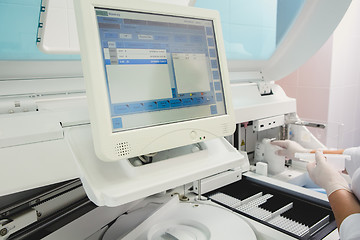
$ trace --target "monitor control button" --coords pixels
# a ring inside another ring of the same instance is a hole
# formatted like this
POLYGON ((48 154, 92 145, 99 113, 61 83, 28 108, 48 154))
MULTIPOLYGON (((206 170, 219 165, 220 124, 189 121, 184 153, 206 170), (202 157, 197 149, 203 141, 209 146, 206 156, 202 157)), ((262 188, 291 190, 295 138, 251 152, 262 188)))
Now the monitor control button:
POLYGON ((197 135, 196 131, 191 131, 190 134, 191 139, 194 140, 196 139, 197 135))

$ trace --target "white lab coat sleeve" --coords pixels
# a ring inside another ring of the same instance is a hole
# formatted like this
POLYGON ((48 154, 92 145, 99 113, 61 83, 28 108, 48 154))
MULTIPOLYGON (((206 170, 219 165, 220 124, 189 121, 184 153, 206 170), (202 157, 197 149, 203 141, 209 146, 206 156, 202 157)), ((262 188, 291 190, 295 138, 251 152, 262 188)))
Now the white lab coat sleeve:
MULTIPOLYGON (((345 150, 343 154, 350 155, 352 160, 345 160, 345 167, 352 179, 351 182, 351 187, 352 191, 357 198, 360 199, 360 147, 350 148, 345 150)), ((351 240, 360 239, 360 230, 359 226, 360 220, 360 213, 356 213, 349 216, 342 222, 339 231, 341 240, 351 240)))
POLYGON ((344 150, 343 154, 346 155, 350 155, 351 157, 351 159, 349 160, 345 160, 345 168, 350 176, 351 177, 352 177, 356 170, 360 168, 360 147, 352 147, 354 148, 349 148, 344 150))
POLYGON ((346 218, 345 219, 341 224, 339 234, 340 232, 340 239, 343 240, 359 240, 360 238, 360 230, 359 226, 360 220, 360 213, 356 213, 351 215, 346 218))
POLYGON ((360 200, 360 168, 358 168, 354 173, 352 177, 351 183, 351 187, 352 191, 356 197, 360 200))

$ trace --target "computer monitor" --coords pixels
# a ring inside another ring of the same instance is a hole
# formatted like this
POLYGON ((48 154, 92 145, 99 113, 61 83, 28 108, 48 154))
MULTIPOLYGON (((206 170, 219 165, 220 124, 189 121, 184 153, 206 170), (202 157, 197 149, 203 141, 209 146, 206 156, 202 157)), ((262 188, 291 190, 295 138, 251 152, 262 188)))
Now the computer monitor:
POLYGON ((146 1, 82 0, 74 2, 81 53, 81 57, 86 88, 94 146, 97 156, 104 161, 111 161, 138 156, 230 135, 235 131, 235 123, 231 100, 230 89, 219 16, 216 11, 168 4, 162 4, 146 1))

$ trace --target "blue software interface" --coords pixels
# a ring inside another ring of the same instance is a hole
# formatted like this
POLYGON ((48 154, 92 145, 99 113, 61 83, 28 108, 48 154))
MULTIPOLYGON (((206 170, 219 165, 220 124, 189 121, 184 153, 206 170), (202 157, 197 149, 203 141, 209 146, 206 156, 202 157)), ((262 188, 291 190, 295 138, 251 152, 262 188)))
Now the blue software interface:
POLYGON ((196 19, 118 10, 96 8, 96 13, 100 38, 109 97, 109 104, 114 132, 189 120, 226 114, 225 101, 224 97, 213 25, 211 20, 196 19))

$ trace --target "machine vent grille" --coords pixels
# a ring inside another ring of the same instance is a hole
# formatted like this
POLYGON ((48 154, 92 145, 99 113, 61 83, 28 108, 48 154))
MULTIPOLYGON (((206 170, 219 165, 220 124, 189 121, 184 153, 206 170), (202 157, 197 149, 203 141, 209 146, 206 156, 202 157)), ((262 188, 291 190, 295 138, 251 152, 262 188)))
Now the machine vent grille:
POLYGON ((225 123, 223 125, 222 123, 222 128, 223 134, 227 134, 229 131, 229 124, 225 123))
POLYGON ((126 156, 130 154, 131 148, 129 143, 127 142, 120 142, 115 145, 115 154, 120 157, 126 156))

